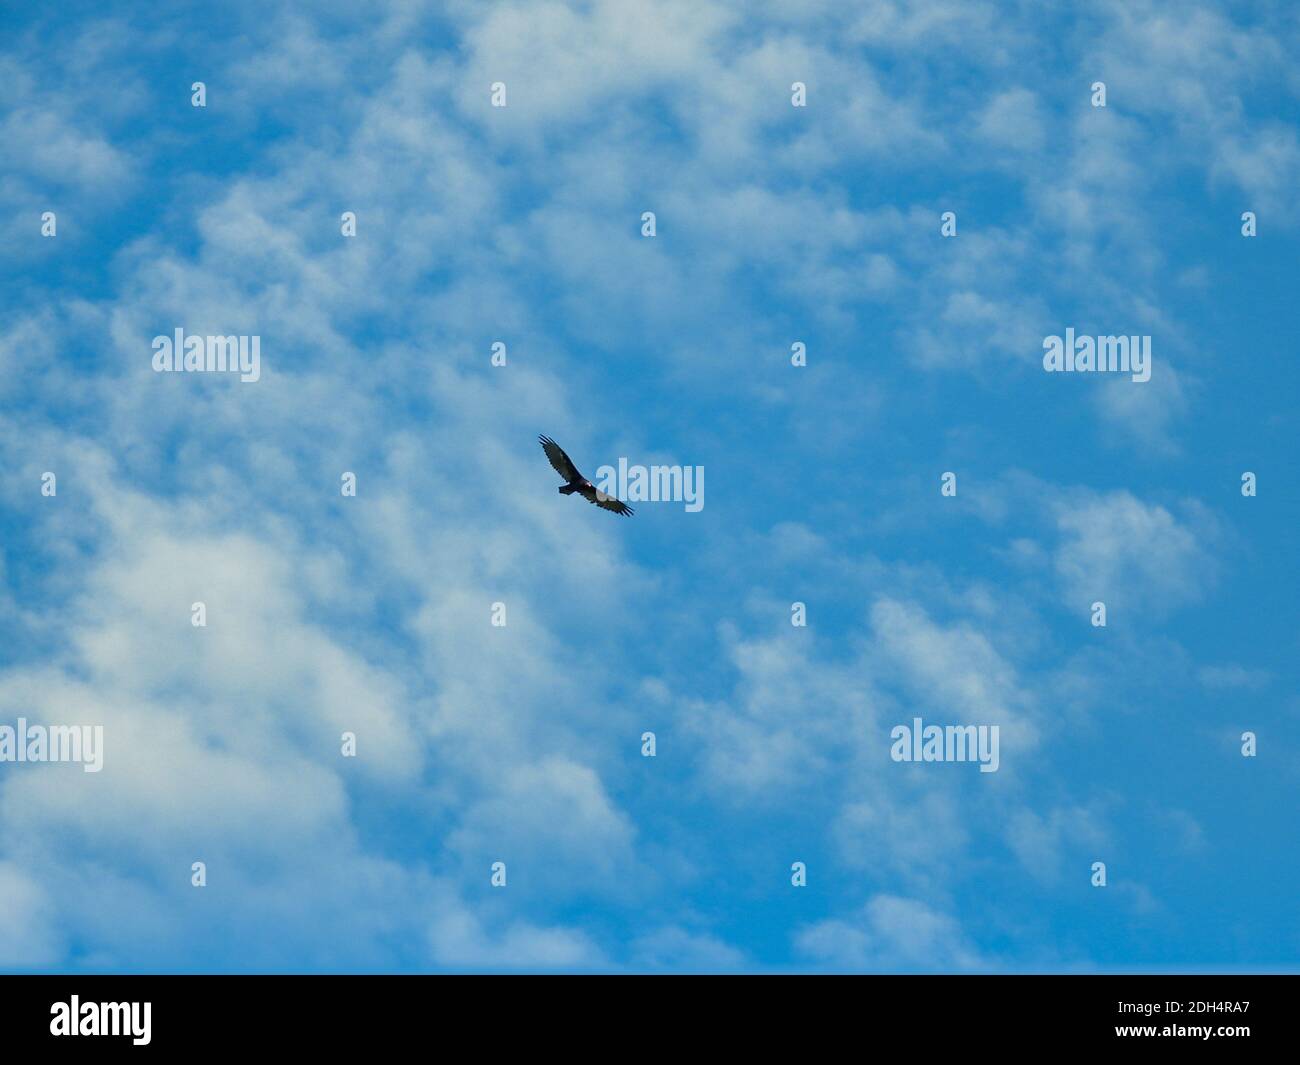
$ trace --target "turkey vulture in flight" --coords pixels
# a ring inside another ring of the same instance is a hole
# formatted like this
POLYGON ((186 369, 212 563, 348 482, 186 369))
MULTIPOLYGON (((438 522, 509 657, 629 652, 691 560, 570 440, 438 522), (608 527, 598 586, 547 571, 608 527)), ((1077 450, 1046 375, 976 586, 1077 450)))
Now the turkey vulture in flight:
POLYGON ((551 465, 567 483, 558 489, 559 493, 569 495, 576 493, 599 507, 612 511, 618 514, 630 516, 634 513, 632 508, 620 501, 600 491, 579 472, 567 455, 553 440, 545 436, 539 436, 539 440, 551 465))

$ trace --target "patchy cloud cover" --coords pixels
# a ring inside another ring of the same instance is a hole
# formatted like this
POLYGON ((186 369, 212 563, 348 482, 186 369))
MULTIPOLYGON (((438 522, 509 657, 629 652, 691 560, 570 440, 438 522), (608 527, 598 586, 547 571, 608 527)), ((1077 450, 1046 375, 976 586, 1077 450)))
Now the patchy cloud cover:
POLYGON ((1296 965, 1300 708, 1297 698, 1294 291, 1298 26, 1281 8, 1117 2, 1075 13, 993 4, 556 3, 203 6, 9 12, 0 62, 0 530, 0 718, 103 725, 105 769, 0 762, 0 968, 80 971, 933 970, 1296 965), (644 505, 628 523, 557 496, 536 433, 559 439, 588 473, 619 458, 707 467, 707 507, 644 505), (1042 339, 1065 331, 1153 336, 1152 381, 1042 373, 1042 339), (193 335, 260 335, 262 379, 152 372, 150 340, 178 327, 193 335), (890 729, 914 720, 1001 727, 1001 769, 891 760, 890 729))

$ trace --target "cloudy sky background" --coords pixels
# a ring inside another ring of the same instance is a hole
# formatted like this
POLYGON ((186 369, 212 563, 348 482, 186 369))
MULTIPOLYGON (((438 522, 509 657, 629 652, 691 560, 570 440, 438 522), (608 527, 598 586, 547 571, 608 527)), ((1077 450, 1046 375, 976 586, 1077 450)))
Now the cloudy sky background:
POLYGON ((1066 5, 627 2, 282 6, 74 4, 0 15, 0 722, 103 723, 106 768, 0 764, 0 969, 65 971, 922 970, 1298 967, 1300 713, 1296 595, 1296 285, 1300 20, 1286 5, 1102 3, 1076 14, 1066 5), (630 522, 558 496, 536 434, 553 435, 587 473, 619 459, 705 466, 705 509, 645 503, 630 522), (891 763, 889 728, 914 717, 1002 726, 1001 770, 891 763), (1042 373, 1042 338, 1065 331, 1152 335, 1152 381, 1042 373), (179 326, 192 333, 261 335, 262 381, 151 372, 151 339, 179 326), (1259 734, 1259 757, 1240 757, 1242 731, 1259 734), (358 734, 358 758, 339 757, 342 731, 358 734), (508 863, 508 888, 489 886, 492 862, 508 863), (40 237, 41 212, 57 212, 58 237, 40 237), (1088 624, 1093 600, 1107 602, 1108 627, 1088 624), (958 497, 939 496, 943 471, 958 473, 958 497), (357 473, 357 498, 339 496, 341 472, 357 473), (208 107, 190 107, 191 82, 207 83, 208 107), (808 107, 790 107, 791 82, 807 83, 808 107), (657 213, 658 237, 640 237, 641 212, 657 213), (791 862, 807 862, 808 887, 791 887, 791 862), (488 106, 494 81, 507 83, 508 107, 488 106), (357 212, 358 236, 340 236, 341 212, 357 212), (208 887, 189 885, 193 861, 207 862, 208 887), (939 237, 945 210, 958 214, 958 237, 939 237), (807 603, 808 628, 790 626, 792 602, 807 603))

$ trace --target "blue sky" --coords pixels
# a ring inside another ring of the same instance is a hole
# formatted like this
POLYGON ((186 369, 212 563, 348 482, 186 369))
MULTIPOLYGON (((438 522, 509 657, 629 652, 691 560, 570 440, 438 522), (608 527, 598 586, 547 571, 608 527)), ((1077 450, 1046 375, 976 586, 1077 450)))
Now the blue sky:
POLYGON ((0 969, 24 971, 1057 971, 1298 967, 1300 704, 1297 695, 1295 362, 1300 25, 1282 5, 1101 3, 1078 15, 1068 5, 608 3, 228 5, 83 5, 2 15, 0 193, 0 719, 104 725, 105 767, 0 763, 0 969), (587 474, 619 460, 704 467, 705 508, 645 502, 629 522, 559 495, 535 436, 554 436, 587 474), (151 340, 175 330, 261 336, 262 380, 153 372, 151 340), (891 762, 889 730, 913 719, 1001 728, 1001 768, 891 762), (1152 336, 1152 380, 1043 372, 1042 338, 1065 332, 1152 336))

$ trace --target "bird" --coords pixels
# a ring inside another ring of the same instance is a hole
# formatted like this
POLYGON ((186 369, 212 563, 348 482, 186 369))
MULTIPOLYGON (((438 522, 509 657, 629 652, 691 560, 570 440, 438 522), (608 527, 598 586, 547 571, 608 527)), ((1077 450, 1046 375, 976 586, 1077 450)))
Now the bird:
POLYGON ((551 465, 560 476, 565 479, 566 484, 558 488, 560 494, 570 495, 576 493, 597 506, 621 515, 632 516, 634 512, 632 508, 615 498, 600 491, 580 473, 568 456, 551 438, 540 434, 538 439, 551 465))

